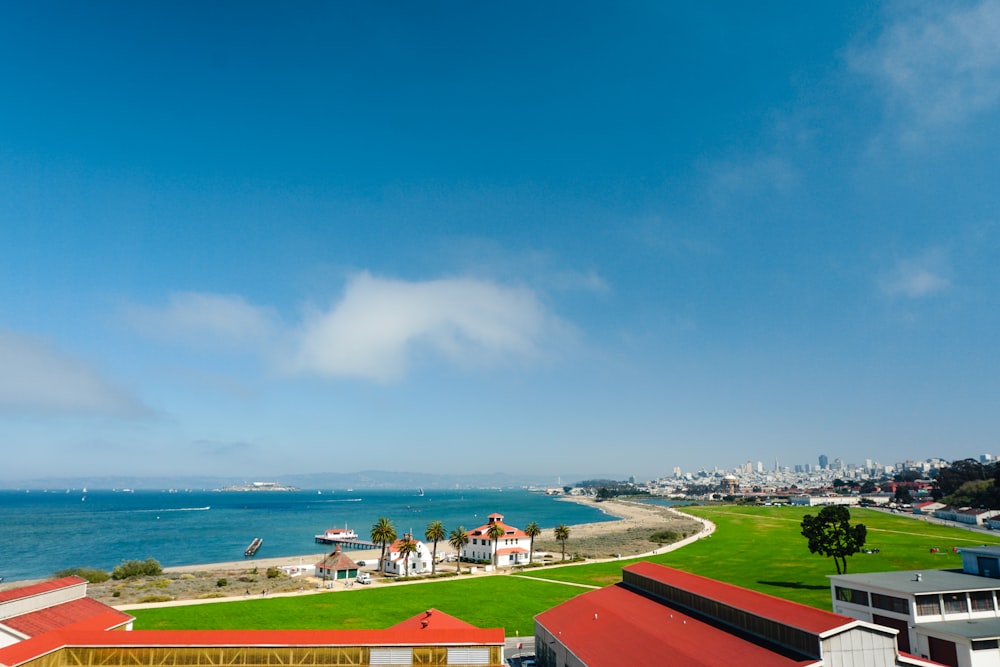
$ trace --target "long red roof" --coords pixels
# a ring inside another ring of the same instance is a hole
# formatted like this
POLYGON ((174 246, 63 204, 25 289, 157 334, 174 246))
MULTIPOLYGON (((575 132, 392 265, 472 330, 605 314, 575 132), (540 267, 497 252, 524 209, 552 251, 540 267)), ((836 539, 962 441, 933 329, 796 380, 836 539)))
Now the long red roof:
POLYGON ((783 599, 676 569, 644 561, 622 568, 626 571, 638 574, 761 617, 768 618, 789 626, 820 635, 857 622, 855 619, 783 599))
POLYGON ((85 579, 75 576, 70 576, 15 588, 0 592, 0 603, 26 598, 45 593, 65 588, 76 586, 87 583, 85 579))
POLYGON ((585 593, 535 617, 538 623, 554 634, 584 663, 592 667, 613 667, 644 664, 683 665, 687 667, 716 667, 720 665, 752 665, 756 667, 800 667, 816 664, 815 660, 796 660, 758 645, 671 608, 619 585, 615 585, 585 593))
POLYGON ((89 597, 83 597, 39 610, 8 618, 0 622, 5 626, 30 637, 65 628, 83 622, 100 619, 94 629, 106 630, 121 626, 133 620, 132 616, 89 597))

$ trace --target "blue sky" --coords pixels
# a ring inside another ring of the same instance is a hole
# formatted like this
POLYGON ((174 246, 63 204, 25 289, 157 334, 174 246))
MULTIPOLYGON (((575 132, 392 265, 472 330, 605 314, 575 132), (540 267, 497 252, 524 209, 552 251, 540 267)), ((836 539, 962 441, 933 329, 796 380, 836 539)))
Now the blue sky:
POLYGON ((98 3, 4 3, 0 9, 0 410, 1 480, 80 474, 228 474, 258 478, 298 472, 372 469, 658 476, 680 468, 815 463, 820 453, 850 461, 955 458, 998 451, 1000 286, 1000 3, 538 3, 98 3))

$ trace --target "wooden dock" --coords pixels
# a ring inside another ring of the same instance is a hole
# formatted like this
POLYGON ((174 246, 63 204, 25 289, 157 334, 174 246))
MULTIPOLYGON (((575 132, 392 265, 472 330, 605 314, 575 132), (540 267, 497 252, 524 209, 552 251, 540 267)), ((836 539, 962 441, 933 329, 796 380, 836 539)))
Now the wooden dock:
POLYGON ((246 549, 243 555, 248 558, 255 556, 257 552, 261 546, 263 541, 261 537, 256 537, 250 544, 246 549))

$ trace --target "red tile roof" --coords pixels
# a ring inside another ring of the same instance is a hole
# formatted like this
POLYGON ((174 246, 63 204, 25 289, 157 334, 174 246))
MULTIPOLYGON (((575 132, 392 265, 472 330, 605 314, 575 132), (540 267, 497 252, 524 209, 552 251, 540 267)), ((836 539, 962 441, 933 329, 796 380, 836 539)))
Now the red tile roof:
POLYGON ((692 592, 698 595, 786 625, 822 636, 843 626, 857 623, 855 619, 754 591, 730 584, 648 562, 641 562, 622 569, 692 592))
POLYGON ((80 623, 100 618, 104 620, 97 624, 101 627, 87 628, 94 629, 107 630, 130 622, 133 617, 91 598, 83 597, 32 612, 4 619, 1 624, 30 637, 61 629, 80 623))
POLYGON ((432 608, 424 612, 390 627, 390 630, 414 629, 426 631, 430 629, 438 630, 451 629, 464 629, 475 628, 475 626, 450 615, 432 608))
POLYGON ((528 538, 527 534, 517 528, 504 523, 504 522, 497 520, 466 532, 469 537, 488 537, 488 533, 492 525, 497 524, 501 526, 504 530, 504 535, 499 539, 522 538, 528 538))
POLYGON ((83 585, 87 583, 85 579, 75 576, 70 576, 12 589, 0 591, 0 603, 26 598, 60 589, 83 585))
POLYGON ((506 555, 516 553, 528 553, 528 550, 521 547, 512 547, 506 548, 499 549, 495 552, 499 555, 506 555))
POLYGON ((356 562, 338 549, 324 558, 324 560, 316 564, 316 567, 329 570, 344 571, 357 570, 359 567, 356 562))
POLYGON ((687 667, 716 667, 720 665, 752 665, 756 667, 798 667, 815 664, 815 660, 799 661, 767 649, 633 592, 621 585, 614 585, 581 595, 536 616, 536 620, 563 643, 584 663, 592 667, 618 667, 622 665, 683 665, 687 667))

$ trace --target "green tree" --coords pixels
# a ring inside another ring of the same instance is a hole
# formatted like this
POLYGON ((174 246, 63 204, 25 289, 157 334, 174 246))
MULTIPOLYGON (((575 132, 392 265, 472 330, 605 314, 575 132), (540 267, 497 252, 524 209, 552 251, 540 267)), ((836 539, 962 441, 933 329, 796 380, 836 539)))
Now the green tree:
POLYGON ((404 569, 404 576, 409 576, 408 565, 409 557, 417 551, 417 546, 415 541, 413 541, 410 535, 406 534, 398 546, 399 552, 403 559, 404 569))
POLYGON ((467 533, 463 526, 459 526, 452 531, 449 536, 449 544, 455 548, 457 553, 457 562, 456 560, 457 573, 461 573, 461 554, 463 549, 469 542, 469 538, 467 533))
POLYGON ((505 532, 504 527, 498 522, 493 522, 487 532, 487 535, 493 543, 493 566, 495 570, 497 567, 497 548, 499 539, 504 536, 505 532))
POLYGON ((436 567, 437 559, 436 555, 438 542, 446 537, 445 529, 441 521, 436 520, 429 523, 425 531, 425 539, 429 540, 433 542, 432 555, 432 574, 436 574, 436 567))
POLYGON ((805 515, 800 525, 802 529, 801 534, 808 539, 808 547, 811 553, 816 553, 833 558, 838 574, 847 572, 847 557, 859 552, 865 544, 867 528, 862 524, 850 525, 850 513, 847 507, 840 505, 831 505, 823 508, 817 516, 805 515))
POLYGON ((554 530, 554 538, 561 543, 562 549, 562 560, 565 560, 565 550, 566 542, 569 538, 570 532, 570 528, 564 524, 559 524, 554 530))
POLYGON ((381 547, 380 565, 380 569, 385 575, 385 556, 386 548, 396 540, 397 534, 390 519, 381 516, 372 527, 370 535, 371 541, 381 547))
POLYGON ((529 563, 533 563, 533 544, 535 537, 539 536, 542 531, 536 522, 530 522, 524 529, 525 534, 530 537, 529 554, 529 563))

